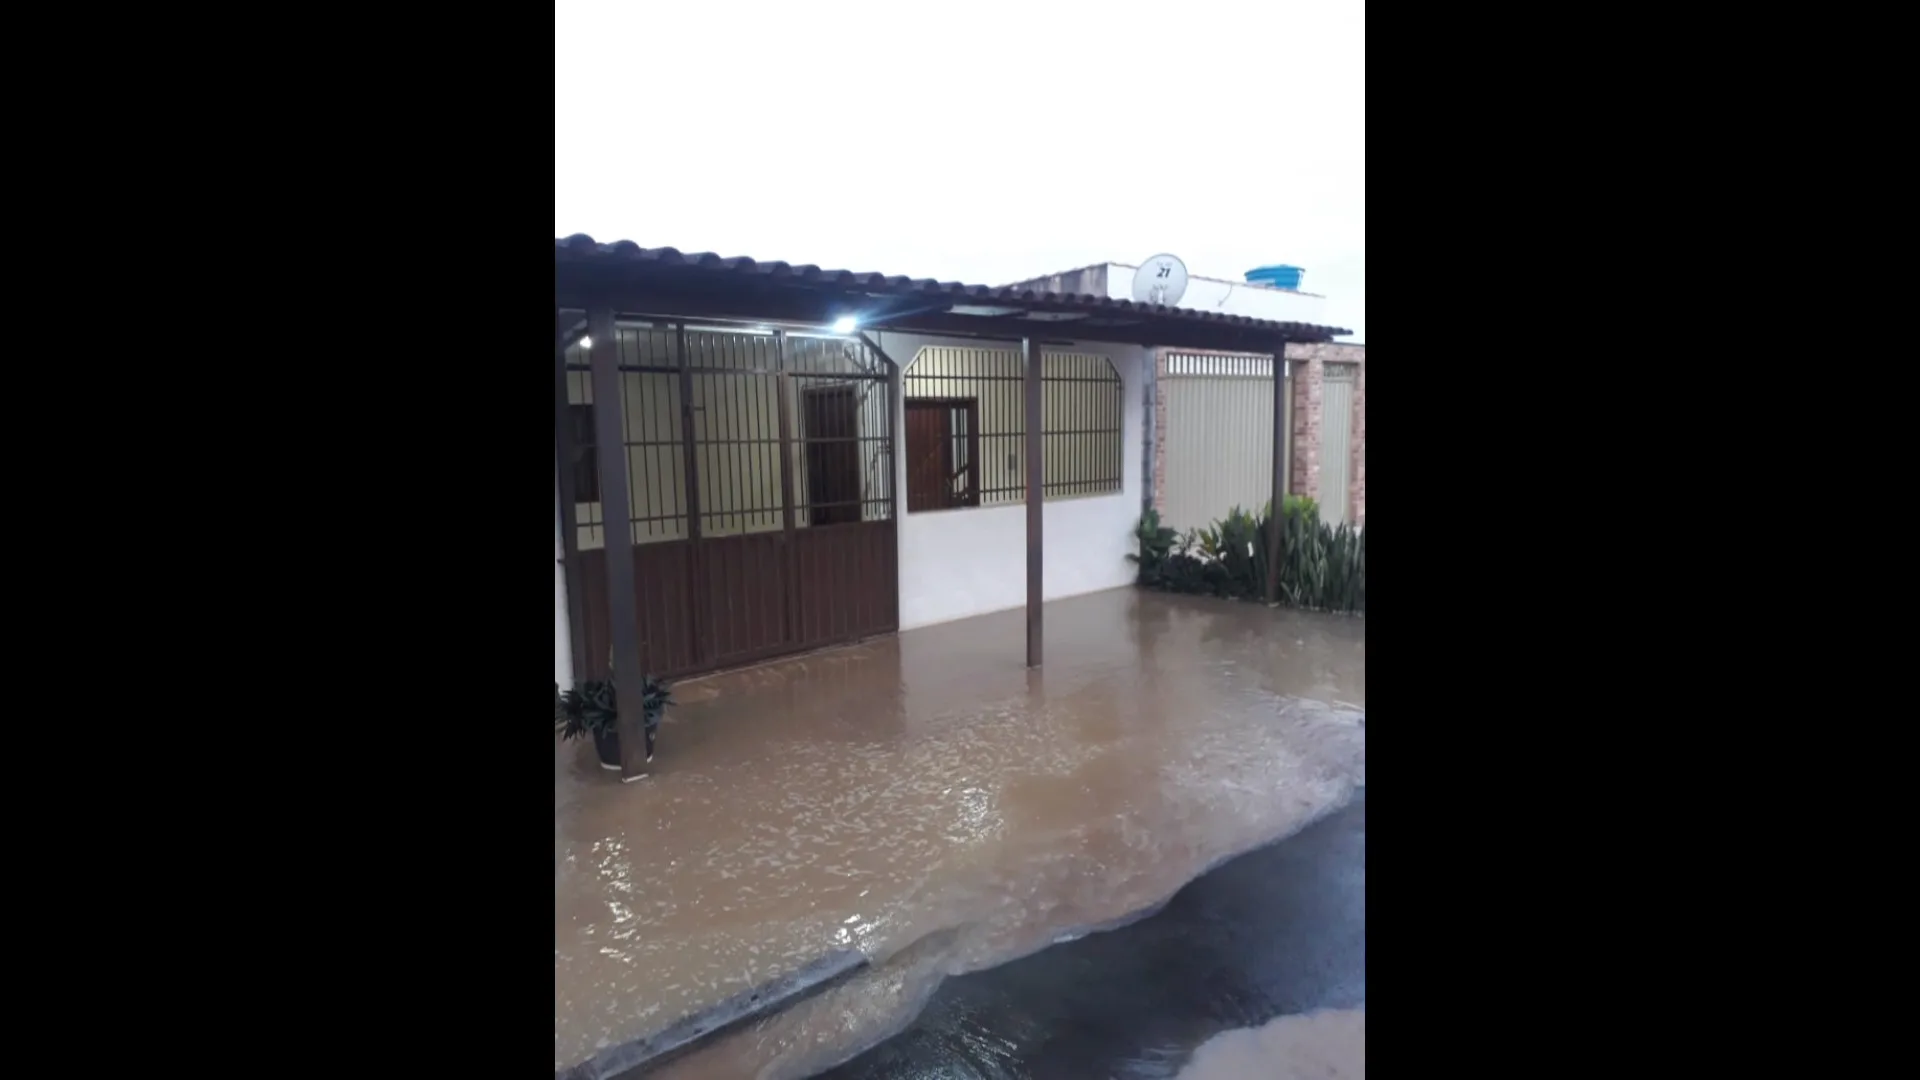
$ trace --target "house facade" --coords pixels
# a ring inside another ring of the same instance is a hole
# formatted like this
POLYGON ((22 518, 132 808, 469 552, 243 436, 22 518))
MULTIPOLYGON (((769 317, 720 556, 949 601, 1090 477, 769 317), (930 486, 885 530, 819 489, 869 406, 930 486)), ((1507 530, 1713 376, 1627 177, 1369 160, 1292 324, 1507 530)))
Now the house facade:
MULTIPOLYGON (((688 361, 684 393, 674 353, 682 338, 670 329, 636 321, 617 324, 623 367, 621 382, 633 541, 640 589, 657 598, 641 616, 655 674, 678 675, 726 667, 849 640, 1019 607, 1025 602, 1024 374, 1021 350, 1007 343, 877 330, 868 335, 877 351, 850 335, 690 325, 684 337, 688 361), (697 505, 703 574, 696 578, 689 535, 697 505), (782 574, 804 580, 793 604, 778 579, 782 574), (886 372, 881 353, 898 363, 898 376, 886 372)), ((1052 542, 1043 564, 1044 600, 1129 584, 1131 535, 1144 501, 1144 387, 1153 352, 1140 346, 1063 342, 1043 347, 1043 522, 1052 542)), ((572 685, 576 644, 597 656, 607 645, 603 604, 605 523, 591 413, 594 400, 585 347, 577 341, 567 349, 568 414, 574 427, 572 487, 587 641, 574 643, 564 569, 556 572, 556 682, 572 685)), ((565 562, 560 483, 556 473, 556 563, 565 562)))
MULTIPOLYGON (((1292 344, 1327 344, 1344 330, 1021 286, 975 286, 596 242, 582 235, 556 241, 554 400, 556 519, 556 683, 611 676, 622 699, 638 698, 642 674, 683 677, 988 612, 1025 607, 1027 667, 1042 665, 1045 601, 1129 584, 1132 533, 1147 499, 1158 348, 1276 354, 1292 344)), ((621 716, 624 779, 646 774, 637 717, 621 716)), ((1277 430, 1286 430, 1287 395, 1269 379, 1265 396, 1277 430)), ((1287 469, 1267 467, 1271 494, 1284 490, 1287 469)))

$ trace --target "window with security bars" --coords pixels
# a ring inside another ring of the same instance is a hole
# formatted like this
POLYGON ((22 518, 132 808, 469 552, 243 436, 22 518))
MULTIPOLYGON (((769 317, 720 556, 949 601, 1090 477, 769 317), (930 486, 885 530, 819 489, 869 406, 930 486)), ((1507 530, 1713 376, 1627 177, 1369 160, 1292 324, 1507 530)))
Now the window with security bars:
MULTIPOLYGON (((881 359, 858 340, 796 333, 782 336, 726 329, 632 323, 617 328, 621 422, 627 454, 631 537, 637 545, 757 533, 783 530, 790 515, 795 528, 880 522, 892 518, 892 438, 889 421, 890 381, 881 359)), ((600 549, 605 539, 588 353, 576 344, 566 354, 579 548, 600 549)))
MULTIPOLYGON (((1019 350, 926 345, 903 372, 905 426, 903 448, 907 456, 908 512, 1022 503, 1025 495, 1025 371, 1019 350)), ((1042 491, 1045 499, 1120 492, 1122 486, 1124 389, 1109 359, 1095 354, 1042 352, 1042 491)))

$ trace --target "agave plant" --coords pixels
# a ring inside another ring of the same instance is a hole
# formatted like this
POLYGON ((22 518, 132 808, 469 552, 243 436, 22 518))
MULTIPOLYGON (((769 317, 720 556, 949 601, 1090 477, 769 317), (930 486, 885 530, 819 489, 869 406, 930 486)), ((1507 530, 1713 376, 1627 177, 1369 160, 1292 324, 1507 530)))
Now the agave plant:
POLYGON ((1324 542, 1329 554, 1330 575, 1327 594, 1323 598, 1322 606, 1330 610, 1343 611, 1364 610, 1360 592, 1364 582, 1363 558, 1364 531, 1343 524, 1327 532, 1324 542))
POLYGON ((1238 507, 1207 528, 1180 535, 1161 525, 1158 515, 1149 510, 1136 531, 1141 544, 1139 584, 1171 591, 1257 599, 1264 597, 1270 578, 1274 578, 1280 596, 1291 605, 1319 610, 1365 612, 1365 530, 1348 525, 1330 526, 1322 522, 1316 501, 1304 496, 1287 496, 1277 519, 1271 514, 1271 501, 1258 517, 1238 507), (1281 559, 1272 566, 1270 545, 1275 529, 1280 531, 1281 559))
POLYGON ((652 676, 645 676, 643 684, 643 716, 646 729, 650 731, 656 729, 664 710, 672 702, 670 686, 663 681, 652 676))
MULTIPOLYGON (((611 680, 584 680, 573 689, 559 693, 556 705, 556 719, 562 726, 562 738, 568 740, 616 731, 618 713, 615 686, 611 680)), ((656 730, 663 711, 671 702, 670 685, 652 676, 645 676, 643 686, 643 720, 646 731, 656 730)))
POLYGON ((586 680, 580 682, 573 688, 560 693, 556 706, 556 720, 560 722, 562 738, 568 740, 615 731, 617 716, 614 687, 610 680, 586 680))
POLYGON ((1269 514, 1256 521, 1254 532, 1254 547, 1251 560, 1254 595, 1261 598, 1266 597, 1266 589, 1269 576, 1274 572, 1271 562, 1270 539, 1275 526, 1269 514))

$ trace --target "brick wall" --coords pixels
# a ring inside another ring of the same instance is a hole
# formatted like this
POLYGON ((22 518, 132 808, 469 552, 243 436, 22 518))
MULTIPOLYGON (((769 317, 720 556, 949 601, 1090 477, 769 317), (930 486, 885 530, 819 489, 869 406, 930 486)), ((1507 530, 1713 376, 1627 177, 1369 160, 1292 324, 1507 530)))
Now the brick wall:
POLYGON ((1309 350, 1316 347, 1293 345, 1286 349, 1286 359, 1290 362, 1293 379, 1293 421, 1292 470, 1287 489, 1290 494, 1303 494, 1318 498, 1320 465, 1322 405, 1324 389, 1324 367, 1309 350))
POLYGON ((1167 363, 1168 349, 1154 349, 1155 374, 1153 407, 1154 411, 1152 459, 1152 473, 1148 495, 1150 504, 1156 506, 1166 488, 1166 438, 1168 410, 1167 397, 1167 363))
POLYGON ((1289 492, 1309 495, 1324 504, 1329 498, 1345 497, 1348 521, 1363 526, 1365 519, 1365 345, 1331 344, 1287 346, 1286 357, 1293 364, 1295 417, 1294 430, 1294 465, 1289 492), (1356 363, 1357 369, 1349 431, 1352 458, 1348 468, 1349 486, 1345 493, 1325 493, 1320 490, 1320 447, 1325 363, 1356 363))
POLYGON ((1365 526, 1365 434, 1366 430, 1365 385, 1366 372, 1364 346, 1354 347, 1358 355, 1359 363, 1353 402, 1355 414, 1352 421, 1352 446, 1354 458, 1350 474, 1353 478, 1351 489, 1351 521, 1357 526, 1365 526))

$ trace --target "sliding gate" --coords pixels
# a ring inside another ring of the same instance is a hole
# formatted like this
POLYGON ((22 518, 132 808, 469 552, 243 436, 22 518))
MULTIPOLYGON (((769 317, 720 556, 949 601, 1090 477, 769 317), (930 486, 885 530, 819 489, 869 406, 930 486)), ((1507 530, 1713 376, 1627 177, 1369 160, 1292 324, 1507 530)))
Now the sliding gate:
MULTIPOLYGON (((897 560, 894 513, 890 381, 885 363, 860 341, 843 338, 622 322, 618 334, 643 669, 666 677, 713 670, 897 630, 897 560)), ((605 673, 609 644, 603 521, 594 458, 591 391, 586 354, 577 346, 568 353, 569 402, 576 444, 575 485, 586 648, 575 650, 578 673, 589 678, 605 673)))

